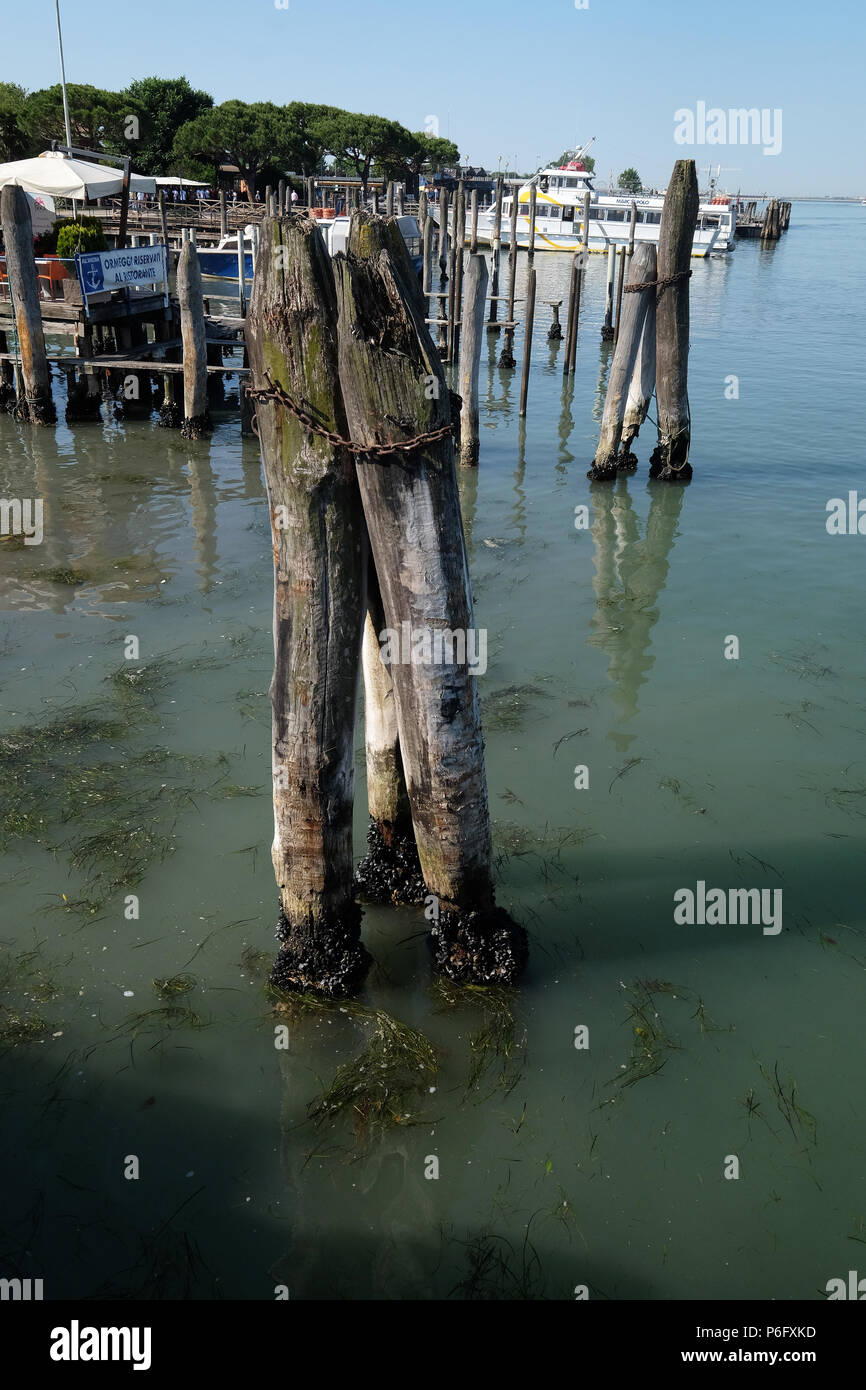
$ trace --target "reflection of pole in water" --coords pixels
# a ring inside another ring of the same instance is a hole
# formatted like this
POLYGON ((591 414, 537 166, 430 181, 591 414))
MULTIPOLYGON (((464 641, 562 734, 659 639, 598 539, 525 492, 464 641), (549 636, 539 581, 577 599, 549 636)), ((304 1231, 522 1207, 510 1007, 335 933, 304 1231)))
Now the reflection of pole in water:
POLYGON ((655 661, 649 653, 652 630, 659 618, 658 598, 665 584, 684 491, 650 485, 651 500, 644 541, 640 541, 638 522, 624 477, 614 486, 596 485, 591 488, 592 499, 596 610, 591 620, 589 643, 602 649, 609 657, 608 676, 614 687, 613 700, 619 715, 609 737, 620 751, 628 748, 635 736, 623 730, 638 711, 638 693, 655 661))
POLYGON ((600 426, 602 421, 606 396, 607 382, 614 351, 612 343, 605 341, 601 343, 599 373, 593 404, 593 419, 600 426))
POLYGON ((517 444, 517 467, 514 475, 515 479, 514 493, 515 497, 515 504, 512 511, 512 516, 522 543, 526 537, 526 501, 525 480, 526 462, 525 458, 526 442, 526 421, 521 417, 518 421, 517 444))
POLYGON ((188 455, 188 468, 191 506, 194 531, 194 547, 198 565, 199 591, 206 594, 212 590, 217 567, 216 512, 216 491, 209 457, 204 451, 206 446, 200 443, 197 448, 190 448, 188 455))
POLYGON ((557 472, 563 475, 567 475, 567 466, 575 459, 568 447, 568 442, 574 427, 574 419, 572 411, 572 407, 574 396, 574 377, 566 374, 563 378, 563 384, 561 398, 561 407, 558 429, 559 448, 557 466, 557 472))

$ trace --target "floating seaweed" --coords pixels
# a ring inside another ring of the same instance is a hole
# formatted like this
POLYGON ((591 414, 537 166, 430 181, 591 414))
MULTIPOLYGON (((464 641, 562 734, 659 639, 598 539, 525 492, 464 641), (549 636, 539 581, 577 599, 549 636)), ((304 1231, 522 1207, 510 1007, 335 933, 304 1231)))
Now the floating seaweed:
MULTIPOLYGON (((318 1126, 334 1118, 351 1115, 356 1136, 363 1141, 371 1132, 416 1122, 408 1106, 432 1083, 437 1073, 436 1051, 432 1042, 419 1031, 379 1009, 369 1009, 356 1004, 350 1008, 341 1000, 342 1008, 372 1027, 372 1032, 361 1052, 354 1058, 339 1067, 332 1081, 308 1107, 309 1118, 318 1126)), ((307 998, 306 1011, 311 1011, 313 1004, 307 998)))
POLYGON ((517 991, 503 986, 460 985, 439 976, 430 988, 439 1013, 467 1006, 481 1010, 482 1026, 470 1035, 471 1064, 465 1087, 466 1094, 477 1091, 481 1080, 492 1066, 499 1065, 499 1072, 489 1093, 501 1088, 510 1092, 520 1079, 520 1072, 513 1069, 512 1063, 519 1053, 525 1061, 526 1033, 522 1029, 518 1037, 518 1027, 513 1008, 517 991))
POLYGON ((156 979, 152 981, 153 988, 159 998, 166 1001, 183 996, 193 991, 197 986, 197 980, 190 974, 180 974, 171 977, 156 979))

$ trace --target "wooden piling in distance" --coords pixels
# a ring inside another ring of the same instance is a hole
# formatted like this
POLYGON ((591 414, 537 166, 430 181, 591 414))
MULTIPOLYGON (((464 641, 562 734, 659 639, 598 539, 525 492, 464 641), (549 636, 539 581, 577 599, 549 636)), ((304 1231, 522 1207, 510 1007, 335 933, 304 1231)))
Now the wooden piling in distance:
POLYGON ((525 416, 526 412, 530 371, 536 288, 536 271, 534 267, 529 272, 528 278, 524 338, 524 346, 521 381, 519 416, 525 416))
POLYGON ((161 188, 158 193, 158 204, 160 219, 162 241, 166 248, 166 254, 168 257, 169 243, 165 190, 161 188))
POLYGON ((401 183, 397 185, 395 196, 396 216, 403 216, 405 207, 405 192, 403 184, 401 183))
POLYGON ((509 229, 509 280, 506 327, 502 351, 497 365, 501 368, 513 368, 516 364, 513 352, 514 340, 514 315, 517 257, 517 189, 512 187, 509 229))
POLYGON ((459 394, 462 399, 460 426, 459 464, 464 467, 477 467, 479 452, 479 420, 478 385, 488 278, 486 259, 477 253, 470 254, 466 276, 465 296, 462 317, 463 330, 460 357, 459 394))
POLYGON ((470 197, 470 244, 469 248, 470 254, 476 254, 478 249, 478 193, 477 189, 472 189, 470 197))
POLYGON ((286 194, 287 188, 285 178, 278 179, 277 194, 277 214, 281 217, 286 214, 287 210, 286 203, 286 194))
POLYGON ((616 311, 613 340, 615 345, 618 339, 620 318, 622 309, 622 301, 627 254, 627 249, 624 244, 618 251, 619 266, 616 302, 616 311))
POLYGON ((631 257, 634 253, 636 229, 637 211, 636 201, 632 200, 630 214, 628 246, 628 256, 631 257))
POLYGON ((419 225, 424 226, 424 221, 429 214, 429 201, 426 189, 420 191, 418 211, 418 217, 419 225))
POLYGON ((425 215, 422 225, 422 282, 425 296, 432 295, 433 269, 433 240, 434 224, 431 216, 425 215))
POLYGON ((243 226, 237 228, 237 261, 238 281, 239 315, 242 319, 246 316, 247 308, 245 254, 245 240, 243 226))
POLYGON ((606 288, 605 313, 601 333, 602 341, 612 341, 614 334, 613 321, 614 299, 614 289, 616 265, 616 243, 610 242, 608 250, 606 288))
POLYGON ((503 178, 498 174, 496 182, 496 190, 493 219, 490 287, 491 297, 488 331, 498 333, 498 306, 501 241, 501 224, 503 193, 503 178))
POLYGON ((385 212, 387 216, 393 216, 395 211, 394 182, 389 180, 387 184, 386 195, 386 205, 385 212))
POLYGON ((177 290, 180 312, 183 359, 184 416, 181 428, 182 437, 195 440, 205 437, 211 428, 207 400, 207 351, 201 273, 197 250, 189 241, 182 248, 177 270, 177 290))
POLYGON ((56 411, 52 397, 50 372, 46 354, 36 268, 34 259, 31 215, 25 191, 14 185, 6 185, 0 193, 0 210, 5 248, 6 270, 13 312, 20 364, 18 411, 20 418, 34 424, 48 424, 56 421, 56 411))
POLYGON ((537 184, 533 182, 530 189, 529 218, 529 236, 528 253, 530 261, 534 258, 535 248, 536 224, 537 200, 537 184))
POLYGON ((613 480, 617 477, 618 466, 624 469, 629 465, 617 461, 627 397, 637 357, 648 306, 655 292, 655 248, 649 242, 642 242, 635 249, 633 257, 629 260, 624 246, 620 255, 623 264, 628 260, 629 269, 628 286, 629 292, 625 294, 621 317, 621 331, 617 341, 609 377, 599 443, 587 477, 594 482, 613 480))
POLYGON ((454 318, 452 328, 452 343, 450 353, 452 360, 456 360, 459 351, 462 318, 465 241, 466 198, 465 193, 458 191, 457 212, 455 277, 454 296, 454 318))
POLYGON ((567 375, 572 370, 571 361, 572 341, 576 338, 577 324, 577 317, 579 309, 580 279, 580 253, 575 253, 572 258, 570 273, 568 301, 566 323, 565 348, 563 366, 563 374, 567 375))
POLYGON ((220 189, 219 194, 220 237, 220 239, 224 239, 227 235, 228 231, 227 222, 227 212, 226 193, 225 189, 220 189))
POLYGON ((449 194, 448 190, 443 188, 440 195, 439 210, 439 261, 440 275, 443 280, 447 278, 448 266, 448 226, 449 194))
POLYGON ((650 463, 650 477, 668 481, 688 481, 693 473, 688 460, 690 441, 690 422, 687 383, 689 336, 689 295, 690 259, 699 206, 699 199, 694 160, 677 160, 665 196, 659 237, 657 276, 659 287, 656 293, 656 391, 659 438, 650 463))
POLYGON ((315 204, 315 187, 313 177, 308 177, 306 180, 306 193, 308 210, 312 209, 315 204))
MULTIPOLYGON (((393 456, 382 459, 368 453, 356 470, 388 628, 393 635, 391 670, 395 694, 401 751, 419 856, 428 893, 434 896, 433 947, 436 968, 458 982, 511 984, 523 967, 527 952, 525 934, 494 901, 491 835, 478 698, 468 649, 476 635, 452 439, 447 436, 415 448, 395 468, 393 456), (408 633, 415 655, 409 660, 393 649, 408 633)), ((388 230, 374 223, 360 240, 360 219, 352 218, 348 257, 333 261, 338 301, 340 380, 353 442, 365 448, 381 442, 399 448, 401 440, 451 425, 451 404, 444 373, 423 320, 405 245, 384 248, 388 230), (436 392, 419 391, 419 381, 437 378, 436 392), (379 319, 390 327, 387 335, 369 332, 379 319)))
MULTIPOLYGON (((285 405, 272 399, 257 402, 256 414, 271 515, 274 556, 274 674, 271 686, 275 834, 272 855, 280 895, 279 954, 270 979, 278 988, 344 995, 359 987, 371 960, 360 940, 360 912, 353 895, 354 720, 365 603, 366 552, 355 470, 348 450, 306 429, 285 405)), ((246 329, 254 388, 281 387, 294 402, 314 402, 317 419, 343 439, 348 435, 338 376, 333 268, 319 230, 311 219, 266 219, 246 329)))

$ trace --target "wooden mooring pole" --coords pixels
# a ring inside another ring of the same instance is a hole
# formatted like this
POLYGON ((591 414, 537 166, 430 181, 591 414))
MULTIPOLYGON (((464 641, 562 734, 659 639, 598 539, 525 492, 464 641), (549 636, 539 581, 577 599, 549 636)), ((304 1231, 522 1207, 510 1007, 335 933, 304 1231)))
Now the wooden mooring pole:
POLYGON ((600 437, 594 460, 587 476, 593 482, 614 480, 619 470, 631 470, 631 463, 617 459, 622 433, 627 394, 631 383, 648 307, 655 292, 655 248, 649 243, 639 243, 631 260, 626 256, 625 246, 621 253, 623 262, 629 260, 628 291, 625 295, 621 319, 621 331, 616 345, 608 383, 600 437))
MULTIPOLYGON (((626 465, 637 464, 637 459, 632 453, 632 445, 647 417, 655 386, 656 358, 656 331, 655 294, 649 294, 640 342, 629 388, 623 423, 620 457, 626 465)), ((651 263, 646 272, 655 279, 657 259, 654 245, 651 263)))
MULTIPOLYGON (((277 988, 344 995, 359 987, 371 960, 360 940, 361 912, 354 899, 352 826, 354 774, 353 728, 365 607, 366 558, 363 521, 354 466, 347 449, 307 430, 292 412, 276 399, 259 399, 256 414, 271 515, 274 556, 274 674, 271 686, 275 834, 272 855, 280 896, 279 953, 271 978, 277 988)), ((345 440, 348 434, 338 377, 333 267, 318 229, 311 219, 266 219, 248 320, 247 339, 255 389, 280 386, 294 402, 314 402, 318 421, 345 440)))
POLYGON ((0 212, 5 246, 6 268, 20 361, 19 392, 17 407, 20 418, 35 424, 48 424, 56 421, 56 411, 52 397, 50 372, 46 352, 34 255, 31 215, 25 191, 14 185, 6 185, 0 194, 0 212))
POLYGON ((182 248, 177 269, 177 290, 180 312, 183 359, 184 416, 181 429, 182 436, 194 440, 204 438, 211 428, 207 399, 207 350, 200 264, 195 246, 188 241, 182 248))
MULTIPOLYGON (((448 435, 413 448, 399 467, 368 453, 357 475, 392 647, 391 660, 401 750, 418 852, 428 893, 435 897, 432 932, 436 968, 461 983, 512 983, 528 954, 525 934, 494 901, 492 846, 478 700, 470 650, 480 650, 481 635, 475 628, 452 439, 448 435)), ((387 443, 399 450, 401 440, 434 432, 451 424, 450 397, 440 361, 426 328, 405 245, 388 244, 388 228, 374 222, 361 232, 361 218, 352 218, 348 257, 333 261, 338 300, 340 380, 353 442, 364 448, 387 443), (436 392, 419 389, 432 375, 439 384, 436 392), (376 321, 389 325, 388 335, 369 331, 376 321)))
POLYGON ((519 411, 519 416, 525 416, 526 412, 530 371, 533 327, 536 292, 536 271, 534 267, 529 272, 528 276, 521 383, 519 411))
POLYGON ((614 335, 613 320, 615 272, 616 268, 616 243, 610 242, 608 246, 607 272, 606 285, 605 312, 601 333, 602 342, 612 341, 614 335))
POLYGON ((516 364, 513 352, 514 340, 514 315, 517 257, 517 189, 512 187, 509 228, 509 280, 506 325, 502 351, 498 363, 499 368, 514 368, 516 364))
POLYGON ((466 276, 465 296, 462 316, 463 328, 460 358, 459 391, 461 402, 459 462, 464 467, 477 466, 479 451, 479 423, 478 384, 482 342, 484 335, 484 321, 488 276, 486 260, 481 254, 470 255, 466 276))
POLYGON ((499 333, 498 314, 499 279, 501 247, 501 226, 503 191, 503 180, 501 176, 497 176, 495 201, 493 218, 490 287, 491 296, 488 332, 499 333))
POLYGON ((690 259, 699 206, 698 188, 694 160, 678 160, 675 165, 665 196, 658 249, 656 308, 656 394, 659 437, 650 462, 650 476, 661 480, 685 482, 692 477, 692 468, 688 461, 690 442, 690 418, 687 385, 689 338, 689 295, 690 259))

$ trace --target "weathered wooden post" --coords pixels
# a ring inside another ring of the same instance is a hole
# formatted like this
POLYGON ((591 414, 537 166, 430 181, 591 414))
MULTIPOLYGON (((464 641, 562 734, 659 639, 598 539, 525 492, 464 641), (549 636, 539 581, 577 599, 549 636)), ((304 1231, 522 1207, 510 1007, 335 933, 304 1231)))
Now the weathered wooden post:
POLYGON ((314 221, 295 217, 265 221, 247 328, 248 348, 257 400, 256 413, 270 507, 274 553, 274 674, 271 686, 275 835, 272 854, 280 896, 279 953, 271 978, 278 988, 345 996, 360 984, 371 961, 360 939, 361 914, 353 895, 352 817, 354 774, 353 732, 365 599, 366 548, 355 471, 350 451, 317 431, 327 430, 346 440, 347 428, 339 385, 335 336, 336 309, 331 261, 314 221), (299 419, 294 409, 302 409, 317 427, 313 430, 299 419))
POLYGON ((562 303, 561 299, 560 301, 545 301, 552 310, 552 319, 547 336, 549 342, 559 342, 562 338, 562 326, 560 321, 559 312, 562 303))
POLYGON ((4 237, 7 275, 21 365, 18 408, 21 417, 34 424, 48 424, 56 421, 56 411, 52 397, 50 371, 46 354, 36 268, 33 251, 32 220, 25 191, 14 185, 6 185, 0 195, 0 216, 4 237))
POLYGON ((614 335, 613 322, 614 290, 616 263, 616 244, 611 241, 608 246, 607 274, 606 285, 605 313, 601 333, 601 338, 603 342, 612 340, 614 335))
POLYGON ((634 253, 636 229, 637 211, 636 203, 633 199, 631 206, 628 245, 628 256, 631 257, 634 253))
POLYGON ((315 186, 313 177, 308 177, 306 180, 306 188, 307 204, 308 210, 312 209, 315 204, 315 186))
POLYGON ((460 434, 459 463, 465 467, 477 466, 479 451, 479 426, 478 383, 482 342, 484 334, 484 318, 488 276, 485 258, 477 253, 469 257, 463 314, 463 330, 460 359, 459 392, 462 399, 460 434))
POLYGON ((419 200, 418 217, 419 224, 423 227, 425 219, 429 216, 428 197, 426 189, 420 192, 419 200))
MULTIPOLYGON (((587 476, 594 482, 616 479, 617 474, 617 456, 622 435, 626 400, 633 374, 648 306, 655 290, 655 248, 649 243, 640 243, 629 261, 629 278, 621 318, 621 332, 617 342, 609 377, 600 437, 594 460, 587 476)), ((623 248, 622 261, 628 259, 623 248)))
MULTIPOLYGON (((14 367, 12 361, 3 358, 0 362, 0 412, 10 413, 14 409, 17 395, 14 383, 14 367)), ((8 352, 7 336, 5 331, 0 330, 0 353, 4 354, 8 352)))
POLYGON ((395 194, 396 216, 403 216, 405 207, 405 192, 403 184, 398 183, 395 194))
MULTIPOLYGON (((623 423, 619 468, 637 466, 637 459, 630 449, 648 413, 655 387, 656 339, 655 296, 651 294, 648 299, 640 343, 629 387, 623 423)), ((651 279, 656 277, 656 250, 652 245, 652 256, 647 268, 647 276, 651 279)))
POLYGON ((563 374, 567 375, 571 369, 570 364, 572 340, 576 330, 576 315, 578 306, 579 286, 579 261, 580 253, 575 253, 572 258, 569 283, 569 292, 566 321, 566 327, 565 348, 563 366, 563 374))
POLYGON ((422 281, 425 295, 432 295, 433 271, 433 237, 434 225, 432 217, 426 215, 422 224, 422 281))
POLYGON ((536 271, 534 267, 529 272, 528 279, 524 339, 524 351, 522 369, 519 411, 520 417, 525 416, 526 411, 530 370, 535 301, 536 293, 536 271))
POLYGON ((227 218, 227 214, 226 193, 225 189, 220 189, 219 194, 220 240, 225 239, 228 233, 227 218))
POLYGON ((182 247, 177 270, 177 292, 180 310, 183 362, 184 416, 181 429, 182 436, 191 439, 202 439, 211 429, 207 400, 207 351, 200 265, 196 249, 190 241, 182 247))
POLYGON ((456 360, 459 350, 462 316, 464 267, 466 200, 465 193, 458 191, 456 238, 456 256, 454 298, 455 307, 451 351, 451 359, 456 360))
POLYGON ((378 581, 371 556, 368 572, 367 606, 362 653, 364 685, 366 775, 369 818, 367 853, 356 870, 356 883, 363 896, 374 902, 415 903, 423 900, 426 894, 414 833, 400 747, 396 702, 390 663, 383 660, 383 643, 387 642, 387 629, 378 581))
POLYGON ((245 254, 245 239, 243 226, 238 226, 237 231, 237 257, 238 279, 239 315, 242 319, 246 317, 247 309, 245 254))
POLYGON ((169 252, 169 239, 165 190, 161 188, 158 194, 161 234, 163 243, 166 247, 166 255, 168 258, 169 252))
POLYGON ((338 301, 340 379, 353 441, 368 448, 385 444, 396 452, 382 458, 370 452, 358 463, 357 474, 391 642, 391 660, 401 751, 418 851, 428 892, 436 897, 437 918, 432 928, 435 967, 457 981, 478 983, 511 983, 526 962, 526 935, 494 901, 491 838, 478 701, 470 649, 479 652, 481 637, 474 627, 468 568, 453 452, 450 396, 439 359, 427 330, 404 243, 388 240, 388 227, 352 218, 348 257, 333 261, 338 301), (388 323, 388 335, 369 331, 376 322, 388 323), (439 384, 436 392, 426 389, 432 377, 439 384), (400 444, 420 439, 408 452, 400 444))
POLYGON ((615 345, 618 339, 620 318, 622 308, 622 301, 627 255, 627 249, 624 244, 618 251, 619 264, 615 322, 613 340, 615 345))
POLYGON ((390 179, 387 184, 386 195, 386 216, 393 216, 395 210, 394 201, 394 183, 390 179))
POLYGON ((531 262, 534 257, 535 247, 537 203, 537 184, 533 182, 530 189, 529 220, 529 237, 528 254, 531 262))
POLYGON ((287 212, 286 203, 286 180, 282 178, 278 180, 277 195, 277 205, 278 215, 282 217, 287 212))
POLYGON ((447 276, 448 266, 448 218, 449 196, 448 190, 443 188, 440 195, 439 208, 440 212, 439 223, 439 260, 440 276, 444 281, 447 276))
POLYGON ((688 461, 690 441, 690 418, 687 385, 689 334, 689 295, 690 259, 699 206, 699 199, 694 160, 677 160, 665 196, 658 249, 656 305, 656 391, 659 438, 650 463, 650 477, 683 482, 691 479, 692 469, 688 461))
POLYGON ((490 316, 488 323, 488 331, 498 333, 498 311, 499 281, 501 246, 501 225, 503 194, 503 178, 498 174, 496 182, 496 190, 493 219, 492 239, 491 276, 491 293, 490 316))
POLYGON ((513 353, 514 337, 514 315, 517 255, 517 188, 512 186, 509 228, 509 280, 506 327, 502 351, 497 365, 501 368, 514 368, 516 364, 513 353))
POLYGON ((470 197, 470 254, 476 254, 478 249, 478 190, 473 187, 470 197))

